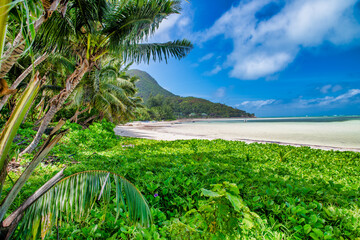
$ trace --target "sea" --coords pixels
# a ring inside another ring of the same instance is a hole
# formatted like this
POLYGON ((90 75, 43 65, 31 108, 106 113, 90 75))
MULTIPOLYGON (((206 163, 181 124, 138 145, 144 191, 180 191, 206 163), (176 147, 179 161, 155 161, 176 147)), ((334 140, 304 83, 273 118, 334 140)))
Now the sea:
POLYGON ((193 133, 197 133, 208 136, 212 138, 219 138, 237 140, 251 140, 267 142, 274 142, 328 147, 353 149, 360 151, 360 116, 323 116, 319 117, 285 117, 263 118, 245 118, 211 119, 200 119, 187 122, 183 126, 179 131, 193 133), (184 126, 188 125, 188 129, 184 126))
POLYGON ((360 115, 357 115, 353 116, 329 116, 307 117, 279 117, 257 118, 230 118, 208 119, 200 119, 194 120, 191 122, 196 123, 201 123, 205 122, 210 123, 245 123, 243 122, 250 123, 266 123, 277 122, 281 123, 282 122, 287 122, 310 123, 323 122, 321 123, 332 122, 337 122, 356 121, 360 121, 360 115))

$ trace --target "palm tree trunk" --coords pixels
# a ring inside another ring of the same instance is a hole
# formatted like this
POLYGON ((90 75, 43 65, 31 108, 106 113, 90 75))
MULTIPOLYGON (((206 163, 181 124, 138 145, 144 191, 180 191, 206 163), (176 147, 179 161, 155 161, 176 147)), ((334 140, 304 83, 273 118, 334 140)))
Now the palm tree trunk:
MULTIPOLYGON (((47 55, 49 54, 45 53, 43 55, 39 57, 17 78, 11 86, 10 89, 15 89, 26 77, 29 73, 41 63, 49 56, 47 55)), ((0 110, 1 110, 11 95, 4 95, 0 102, 0 110)))
POLYGON ((91 108, 90 107, 89 105, 88 107, 81 111, 80 112, 77 110, 73 117, 72 116, 69 120, 70 122, 75 121, 73 122, 77 123, 78 117, 78 116, 87 111, 91 108))
POLYGON ((84 126, 85 125, 89 122, 95 119, 100 116, 99 113, 98 115, 94 115, 83 122, 84 126))
POLYGON ((68 78, 66 81, 66 87, 57 95, 52 98, 49 103, 50 107, 47 113, 44 115, 43 120, 39 128, 37 133, 32 142, 24 151, 20 153, 20 156, 26 153, 31 153, 36 147, 40 141, 43 134, 45 130, 57 112, 62 106, 66 100, 76 87, 83 77, 85 73, 91 70, 94 64, 89 62, 87 59, 84 59, 81 64, 79 68, 74 71, 68 78))
POLYGON ((22 32, 20 31, 14 40, 14 41, 11 47, 4 53, 3 58, 4 59, 2 64, 1 65, 0 78, 1 78, 5 77, 12 67, 17 61, 20 57, 23 52, 25 47, 25 43, 23 37, 22 32))

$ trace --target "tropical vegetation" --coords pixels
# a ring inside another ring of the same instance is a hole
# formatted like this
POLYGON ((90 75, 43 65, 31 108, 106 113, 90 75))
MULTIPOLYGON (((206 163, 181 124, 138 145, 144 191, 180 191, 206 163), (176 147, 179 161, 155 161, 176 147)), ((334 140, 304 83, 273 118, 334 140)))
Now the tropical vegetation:
MULTIPOLYGON (((133 113, 142 101, 134 96, 136 92, 135 83, 136 79, 128 77, 120 67, 128 62, 137 62, 155 60, 166 60, 170 57, 184 58, 193 46, 186 40, 163 43, 149 43, 143 42, 155 32, 161 22, 169 15, 179 13, 180 9, 180 1, 156 0, 118 1, 96 0, 43 1, 21 0, 19 1, 2 1, 0 5, 0 52, 1 82, 2 131, 0 137, 0 194, 2 201, 0 205, 0 239, 8 239, 14 236, 21 239, 45 237, 64 222, 76 221, 87 217, 93 208, 102 201, 102 206, 107 207, 113 201, 116 205, 117 213, 115 222, 122 211, 132 223, 138 222, 141 226, 149 226, 151 222, 151 214, 146 200, 135 186, 117 173, 104 170, 79 172, 64 178, 64 167, 43 185, 25 199, 18 201, 30 177, 43 159, 69 130, 60 130, 65 122, 62 118, 57 125, 47 128, 55 116, 64 106, 73 105, 75 120, 80 115, 79 108, 83 106, 96 109, 102 119, 105 116, 114 122, 136 117, 133 113), (8 173, 12 170, 11 166, 19 164, 19 149, 12 145, 21 124, 25 123, 28 115, 38 118, 34 125, 39 125, 36 135, 29 138, 33 140, 20 155, 31 153, 41 141, 43 144, 13 181, 8 173), (73 92, 84 78, 83 84, 77 89, 77 95, 81 95, 81 101, 73 92), (2 191, 8 180, 12 183, 6 190, 2 191), (118 58, 117 64, 113 64, 112 58, 118 58), (41 90, 43 96, 36 96, 41 90), (43 133, 49 136, 43 139, 43 133), (54 64, 54 59, 61 60, 54 64), (70 96, 72 101, 66 102, 70 96), (111 193, 115 194, 114 200, 111 193)), ((85 120, 85 126, 90 120, 85 120)))
POLYGON ((146 109, 140 109, 137 118, 139 120, 168 120, 188 118, 220 118, 243 117, 254 117, 254 114, 251 114, 239 109, 234 108, 220 103, 215 103, 201 98, 191 97, 183 97, 177 96, 160 86, 156 80, 146 72, 134 69, 126 71, 131 76, 136 76, 140 80, 136 82, 136 86, 139 88, 137 95, 141 97, 144 101, 146 109))
MULTIPOLYGON (((75 224, 65 221, 51 234, 50 239, 56 239, 58 230, 60 238, 77 239, 91 238, 96 239, 356 239, 360 237, 360 191, 359 169, 360 153, 318 150, 307 147, 282 146, 275 144, 248 144, 236 141, 214 140, 194 140, 160 141, 130 138, 116 136, 113 131, 114 125, 104 120, 93 124, 87 129, 83 131, 82 126, 74 123, 64 125, 70 130, 30 178, 26 189, 19 198, 19 202, 27 197, 56 171, 61 169, 64 165, 68 166, 63 173, 67 176, 81 171, 106 170, 122 175, 136 185, 143 195, 148 200, 154 223, 147 229, 131 224, 126 217, 117 219, 116 201, 111 200, 105 211, 101 204, 97 206, 88 214, 88 219, 76 219, 75 224)), ((17 145, 27 136, 32 136, 34 132, 29 124, 23 126, 14 147, 19 148, 26 146, 27 142, 17 145)), ((32 158, 28 155, 21 161, 20 169, 32 158)), ((12 171, 9 176, 15 180, 18 175, 17 171, 12 171)), ((11 183, 7 182, 3 190, 8 190, 11 183)), ((122 211, 119 216, 127 216, 122 211)))
MULTIPOLYGON (((163 95, 147 94, 144 105, 139 95, 138 79, 127 72, 130 63, 186 57, 193 45, 185 39, 166 43, 150 43, 146 41, 158 28, 160 23, 170 15, 180 13, 181 2, 176 0, 41 0, 0 1, 0 76, 1 80, 0 123, 0 239, 246 239, 360 239, 360 188, 359 171, 360 153, 318 150, 307 147, 297 147, 218 140, 156 141, 115 136, 115 124, 138 118, 165 119, 206 114, 211 117, 253 116, 245 112, 192 97, 182 98, 162 90, 163 95)), ((149 90, 162 88, 150 81, 149 90)))

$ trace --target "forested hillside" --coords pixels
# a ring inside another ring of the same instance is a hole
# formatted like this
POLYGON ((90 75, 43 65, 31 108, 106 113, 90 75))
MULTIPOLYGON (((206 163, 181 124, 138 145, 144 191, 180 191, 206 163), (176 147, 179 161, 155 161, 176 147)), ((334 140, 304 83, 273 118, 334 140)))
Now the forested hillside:
POLYGON ((139 77, 139 81, 137 83, 136 81, 136 86, 139 90, 138 95, 139 96, 143 98, 144 102, 147 102, 150 96, 155 96, 159 94, 163 96, 169 97, 170 96, 175 96, 174 94, 161 87, 154 78, 144 71, 133 69, 127 71, 128 75, 132 77, 135 76, 139 77))
POLYGON ((147 120, 154 119, 158 120, 165 119, 190 118, 204 118, 208 117, 217 118, 242 117, 254 117, 254 115, 238 109, 228 106, 224 104, 216 103, 200 98, 192 97, 181 97, 176 95, 161 87, 154 78, 144 71, 134 69, 127 72, 130 76, 138 76, 140 80, 135 83, 139 90, 138 95, 142 97, 146 106, 149 109, 142 112, 142 120, 147 120))

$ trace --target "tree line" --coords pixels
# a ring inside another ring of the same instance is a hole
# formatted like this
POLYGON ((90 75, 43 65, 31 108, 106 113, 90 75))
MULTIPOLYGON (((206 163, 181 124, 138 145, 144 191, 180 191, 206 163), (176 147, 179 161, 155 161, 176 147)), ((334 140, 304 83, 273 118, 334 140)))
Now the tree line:
POLYGON ((140 114, 138 118, 140 120, 169 120, 185 118, 228 118, 243 117, 248 118, 255 117, 255 115, 220 103, 214 103, 210 101, 204 99, 192 97, 168 96, 159 95, 149 97, 146 103, 146 109, 139 110, 140 114))

